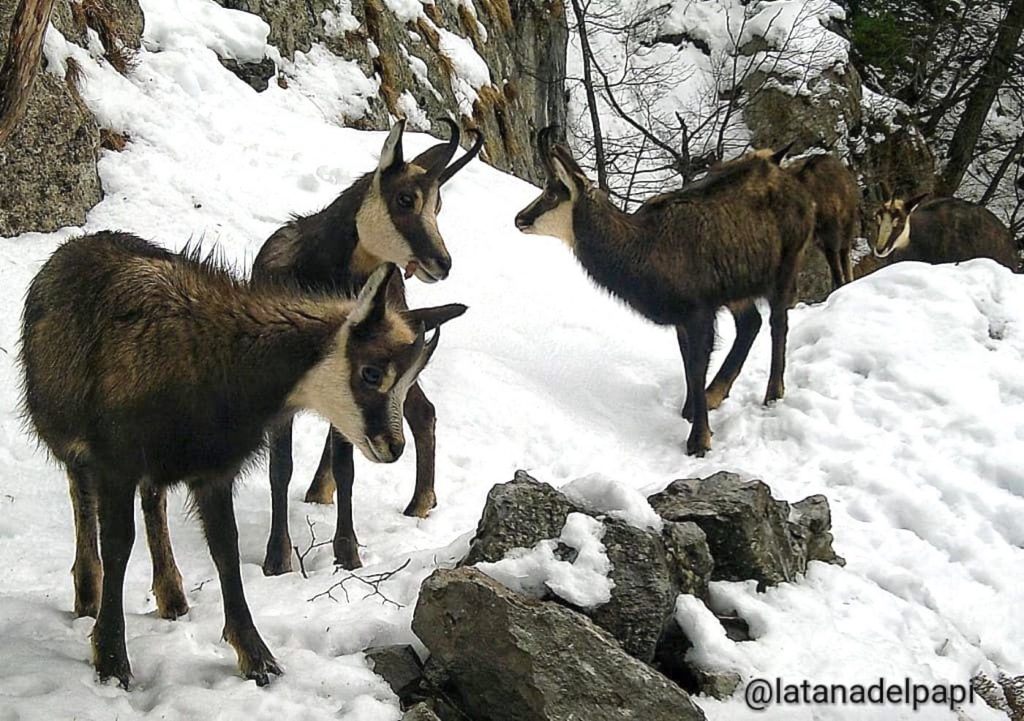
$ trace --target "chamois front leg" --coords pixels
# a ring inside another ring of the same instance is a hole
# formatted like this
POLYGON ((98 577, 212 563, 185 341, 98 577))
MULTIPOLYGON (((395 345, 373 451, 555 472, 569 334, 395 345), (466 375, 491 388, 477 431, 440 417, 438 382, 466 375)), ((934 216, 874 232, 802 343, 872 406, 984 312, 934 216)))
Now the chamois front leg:
POLYGON ((292 571, 292 543, 290 537, 288 523, 288 488, 293 471, 292 450, 292 421, 288 420, 277 428, 271 431, 269 442, 269 473, 271 490, 272 510, 271 527, 266 549, 265 559, 262 567, 264 574, 268 576, 285 574, 292 571))
POLYGON ((714 309, 698 308, 689 314, 683 327, 686 338, 685 345, 686 349, 685 364, 689 397, 692 399, 693 420, 690 434, 687 441, 687 455, 703 456, 711 447, 711 434, 708 421, 708 409, 704 385, 713 342, 714 328, 714 309))
POLYGON ((333 445, 330 429, 326 436, 325 443, 319 463, 313 479, 305 495, 304 502, 328 505, 333 503, 336 490, 336 485, 332 470, 331 450, 333 445))
POLYGON ((102 598, 92 636, 94 665, 102 682, 115 677, 123 688, 127 689, 132 675, 125 644, 125 622, 123 608, 123 586, 126 567, 135 537, 134 508, 135 483, 119 478, 103 478, 98 493, 98 503, 101 551, 103 567, 102 598))
POLYGON ((361 567, 358 549, 358 543, 354 529, 352 510, 352 495, 354 479, 353 447, 340 432, 331 428, 331 447, 333 473, 337 487, 337 522, 333 545, 335 564, 349 570, 361 567))
POLYGON ((255 627, 244 593, 239 565, 238 536, 232 501, 232 479, 193 483, 191 489, 199 511, 210 551, 218 571, 223 600, 225 619, 223 638, 234 648, 242 674, 260 686, 267 685, 271 674, 280 675, 282 671, 255 627))
POLYGON ((741 371, 762 323, 761 315, 752 300, 731 305, 730 310, 735 319, 736 335, 734 342, 721 367, 706 391, 707 406, 709 410, 717 409, 729 395, 732 386, 741 371))
POLYGON ((96 493, 93 477, 83 468, 79 467, 74 468, 68 467, 70 497, 72 501, 76 535, 76 552, 72 572, 75 590, 74 613, 76 617, 90 616, 96 618, 101 599, 102 569, 99 553, 97 520, 98 516, 96 493))
POLYGON ((140 493, 147 537, 153 567, 153 583, 152 587, 156 600, 159 617, 166 619, 173 620, 188 613, 189 607, 183 589, 181 575, 175 561, 170 540, 167 513, 166 488, 143 483, 140 489, 140 493))
POLYGON ((686 381, 686 396, 681 411, 681 416, 686 420, 692 423, 694 417, 693 412, 693 387, 689 380, 688 362, 689 350, 689 343, 685 326, 680 325, 676 327, 677 335, 677 340, 684 367, 684 378, 686 381))
POLYGON ((416 459, 416 474, 414 495, 404 512, 405 516, 427 517, 436 504, 436 497, 434 489, 436 441, 436 418, 435 407, 426 396, 417 382, 409 389, 404 406, 404 414, 409 424, 415 445, 416 459))

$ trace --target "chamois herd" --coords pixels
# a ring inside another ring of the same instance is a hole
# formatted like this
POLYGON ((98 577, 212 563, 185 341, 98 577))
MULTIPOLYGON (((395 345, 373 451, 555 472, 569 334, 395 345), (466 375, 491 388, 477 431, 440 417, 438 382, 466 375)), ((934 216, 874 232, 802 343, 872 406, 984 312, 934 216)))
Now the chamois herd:
MULTIPOLYGON (((416 452, 416 488, 405 514, 423 517, 434 507, 435 409, 416 381, 438 346, 440 326, 466 312, 463 304, 409 310, 402 276, 432 283, 447 278, 453 263, 437 226, 442 186, 482 150, 482 135, 453 163, 462 134, 451 120, 451 138, 406 161, 403 150, 404 121, 397 122, 384 143, 378 163, 321 212, 296 217, 270 236, 255 259, 251 280, 240 280, 195 248, 174 254, 127 233, 103 232, 68 241, 52 254, 29 286, 24 309, 21 345, 25 410, 35 432, 68 473, 75 522, 74 613, 94 617, 93 661, 100 678, 130 682, 122 603, 124 574, 134 539, 134 497, 139 490, 153 570, 153 588, 160 617, 173 619, 189 610, 167 531, 166 490, 177 483, 187 484, 217 568, 224 606, 224 638, 236 651, 241 672, 261 686, 281 670, 254 625, 243 591, 232 499, 233 480, 263 447, 269 448, 272 518, 263 571, 270 576, 292 570, 286 494, 292 473, 292 416, 303 408, 315 411, 332 425, 306 500, 328 504, 337 490, 336 563, 350 570, 360 565, 352 518, 353 447, 373 462, 393 463, 404 451, 403 415, 410 425, 416 452)), ((651 198, 633 213, 622 212, 584 173, 550 127, 536 138, 547 181, 541 195, 514 218, 521 232, 555 236, 567 244, 593 279, 656 324, 675 326, 688 389, 682 415, 691 422, 686 452, 701 456, 711 448, 708 412, 727 398, 763 322, 753 301, 762 296, 770 308, 771 362, 765 404, 783 397, 787 322, 802 254, 814 238, 827 260, 835 288, 854 279, 849 252, 858 222, 859 190, 849 170, 828 154, 781 165, 785 152, 755 151, 719 165, 689 186, 651 198), (705 390, 716 312, 724 306, 736 318, 736 338, 717 374, 705 390)), ((943 262, 985 255, 1014 268, 1018 260, 1008 232, 988 211, 962 201, 889 198, 879 208, 875 255, 943 262)))

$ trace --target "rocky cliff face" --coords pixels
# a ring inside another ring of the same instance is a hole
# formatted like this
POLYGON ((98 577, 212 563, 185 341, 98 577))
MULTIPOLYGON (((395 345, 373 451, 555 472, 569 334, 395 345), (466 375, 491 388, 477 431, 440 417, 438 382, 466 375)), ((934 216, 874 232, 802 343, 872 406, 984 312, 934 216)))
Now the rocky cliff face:
MULTIPOLYGON (((218 0, 224 7, 256 13, 270 25, 269 44, 274 45, 286 61, 320 43, 334 54, 356 63, 364 75, 377 81, 377 97, 370 100, 368 113, 348 124, 367 129, 387 129, 390 115, 407 117, 412 128, 428 129, 432 120, 456 110, 465 126, 479 128, 487 138, 482 156, 492 165, 533 181, 540 180, 531 139, 537 129, 551 123, 565 123, 564 79, 567 31, 562 0, 439 0, 435 3, 401 3, 394 0, 358 0, 348 4, 325 0, 218 0)), ((288 82, 286 66, 282 82, 288 82)))
MULTIPOLYGON (((9 142, 0 148, 0 236, 11 236, 31 231, 51 231, 65 226, 83 224, 87 211, 100 200, 102 194, 96 164, 101 142, 100 130, 76 90, 74 70, 56 75, 47 67, 39 68, 26 112, 9 142)), ((143 24, 142 13, 136 0, 109 0, 75 3, 70 0, 56 0, 51 21, 71 41, 87 45, 87 28, 95 31, 106 48, 115 50, 107 55, 112 64, 123 63, 126 71, 132 50, 139 47, 143 24)), ((0 58, 5 58, 10 26, 17 2, 4 2, 0 7, 0 58)))

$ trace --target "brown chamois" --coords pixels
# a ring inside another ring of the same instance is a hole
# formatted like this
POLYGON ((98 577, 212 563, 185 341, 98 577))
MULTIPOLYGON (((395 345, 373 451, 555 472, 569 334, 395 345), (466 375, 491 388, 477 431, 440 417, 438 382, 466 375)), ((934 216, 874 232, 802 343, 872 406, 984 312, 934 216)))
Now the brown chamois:
POLYGON ((115 678, 127 688, 131 675, 125 644, 125 622, 122 603, 125 570, 135 537, 134 500, 136 487, 164 490, 175 483, 187 483, 219 574, 225 614, 224 638, 234 647, 242 674, 262 685, 281 670, 255 627, 243 591, 231 490, 236 476, 261 448, 268 427, 300 409, 315 409, 374 462, 393 462, 404 446, 400 410, 406 393, 436 348, 439 330, 427 341, 423 333, 464 312, 461 304, 403 312, 387 307, 386 288, 395 266, 383 266, 372 274, 357 299, 253 286, 191 253, 174 254, 129 234, 107 232, 71 240, 56 250, 31 283, 25 303, 21 349, 26 414, 36 433, 68 473, 76 528, 76 554, 73 569, 76 616, 96 616, 92 639, 94 664, 101 679, 115 678))
MULTIPOLYGON (((447 278, 452 262, 438 229, 436 217, 441 207, 440 187, 480 152, 484 137, 475 130, 476 140, 471 149, 452 165, 448 165, 459 146, 459 127, 449 119, 441 118, 451 129, 450 141, 431 147, 408 163, 403 160, 402 139, 405 121, 401 119, 393 126, 383 146, 377 168, 358 179, 322 212, 296 217, 269 237, 254 261, 252 276, 256 282, 282 282, 314 293, 337 289, 359 289, 376 265, 389 261, 405 269, 406 278, 413 276, 430 283, 447 278)), ((337 488, 337 522, 333 545, 336 563, 350 570, 361 565, 352 517, 353 449, 341 436, 329 431, 317 471, 304 499, 308 502, 330 504, 337 488)), ((292 473, 292 422, 288 420, 271 434, 269 470, 273 512, 263 569, 268 576, 292 571, 292 547, 288 526, 288 487, 292 473)), ((417 383, 409 391, 404 409, 413 437, 416 454, 416 489, 404 515, 425 517, 436 504, 434 489, 435 451, 435 408, 417 383)), ((389 285, 389 301, 396 307, 406 307, 403 279, 396 274, 389 285)))
POLYGON ((1020 258, 1010 233, 1003 223, 985 207, 956 198, 947 197, 927 199, 928 193, 907 199, 889 197, 875 213, 878 230, 873 249, 875 256, 895 262, 903 260, 919 261, 934 264, 959 262, 975 258, 990 258, 1016 272, 1020 267, 1020 258))
POLYGON ((807 191, 789 174, 777 167, 778 159, 755 153, 726 164, 706 177, 678 191, 657 195, 630 214, 621 211, 586 177, 564 145, 551 146, 553 127, 541 131, 537 141, 549 180, 541 196, 516 216, 516 226, 523 232, 557 236, 567 243, 592 278, 653 322, 676 327, 687 383, 687 398, 682 414, 693 422, 686 449, 690 455, 703 455, 712 445, 707 413, 727 397, 762 323, 753 300, 765 295, 771 308, 772 361, 765 404, 782 397, 788 308, 795 291, 795 276, 800 255, 813 233, 814 203, 807 191), (721 306, 728 306, 736 318, 737 337, 719 372, 705 392, 704 383, 713 342, 715 313, 721 306))
POLYGON ((798 159, 786 166, 785 170, 796 178, 809 192, 816 204, 815 235, 819 249, 824 253, 830 271, 833 290, 854 279, 850 254, 857 227, 861 200, 860 191, 852 172, 837 158, 831 154, 825 153, 798 159))

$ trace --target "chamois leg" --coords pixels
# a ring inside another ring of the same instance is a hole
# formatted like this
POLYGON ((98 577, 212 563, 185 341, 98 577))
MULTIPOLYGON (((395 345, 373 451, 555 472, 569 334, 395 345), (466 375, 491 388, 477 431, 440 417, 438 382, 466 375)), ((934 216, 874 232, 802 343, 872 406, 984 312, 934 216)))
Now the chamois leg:
POLYGON ((692 423, 694 418, 693 411, 693 387, 689 378, 688 364, 689 346, 686 328, 682 325, 676 326, 677 336, 677 340, 684 367, 684 377, 686 381, 686 396, 681 411, 681 416, 686 420, 692 423))
POLYGON ((414 496, 404 511, 405 516, 427 517, 436 504, 436 497, 434 489, 435 467, 435 441, 436 415, 434 406, 425 395, 418 382, 409 389, 404 406, 404 414, 409 424, 415 445, 416 459, 416 475, 414 496))
POLYGON ((685 367, 687 376, 688 394, 692 400, 693 419, 690 434, 687 441, 687 455, 703 456, 711 447, 711 434, 708 421, 708 411, 704 385, 706 381, 707 368, 713 343, 715 310, 706 308, 699 308, 691 312, 684 325, 686 353, 685 367))
POLYGON ((132 675, 125 645, 125 622, 123 608, 123 586, 126 567, 135 537, 134 508, 135 483, 122 478, 102 478, 102 488, 98 494, 98 510, 103 571, 102 596, 98 616, 92 633, 93 661, 100 678, 103 682, 112 677, 118 679, 120 685, 127 690, 132 675))
POLYGON ((707 406, 709 410, 717 409, 729 395, 732 386, 739 374, 762 324, 761 316, 752 300, 730 306, 736 325, 736 336, 733 344, 722 365, 706 391, 707 406))
POLYGON ((842 260, 844 277, 844 282, 848 283, 854 280, 853 268, 851 256, 852 248, 852 241, 855 230, 851 222, 844 235, 840 252, 842 260))
POLYGON ((329 505, 334 502, 336 486, 331 467, 331 449, 332 445, 331 434, 329 429, 325 442, 321 457, 313 479, 305 495, 304 501, 308 503, 314 503, 329 505))
POLYGON ((244 595, 239 564, 238 536, 233 507, 231 480, 223 480, 193 484, 191 488, 202 521, 210 552, 218 571, 223 601, 225 618, 223 637, 235 650, 239 667, 244 676, 262 686, 269 683, 269 674, 279 675, 282 671, 256 629, 244 595))
POLYGON ((764 402, 765 406, 783 397, 785 391, 784 382, 786 343, 788 331, 788 310, 793 294, 791 290, 770 299, 770 323, 772 347, 769 379, 764 402))
POLYGON ((352 494, 354 478, 353 447, 340 432, 332 428, 331 432, 332 446, 331 450, 333 475, 337 484, 337 523, 333 546, 336 564, 350 570, 361 567, 358 551, 358 542, 355 534, 352 513, 352 494))
POLYGON ((170 540, 167 516, 166 488, 143 483, 140 489, 140 493, 147 537, 153 568, 153 583, 152 587, 156 600, 159 617, 166 619, 173 620, 186 614, 189 608, 182 586, 182 578, 175 561, 170 540))
POLYGON ((70 494, 73 507, 76 536, 76 552, 72 572, 75 590, 74 613, 76 617, 90 616, 95 618, 99 609, 103 571, 99 555, 97 522, 98 516, 96 490, 93 484, 94 480, 84 469, 68 467, 70 494))
POLYGON ((846 282, 845 277, 845 271, 840 249, 837 245, 831 243, 825 246, 824 250, 830 272, 832 283, 832 289, 834 290, 840 287, 846 282))
POLYGON ((268 576, 285 574, 292 571, 292 546, 288 524, 288 488, 293 471, 292 450, 292 421, 289 420, 271 432, 269 443, 269 473, 271 489, 272 509, 271 527, 266 549, 265 559, 262 567, 264 574, 268 576))

